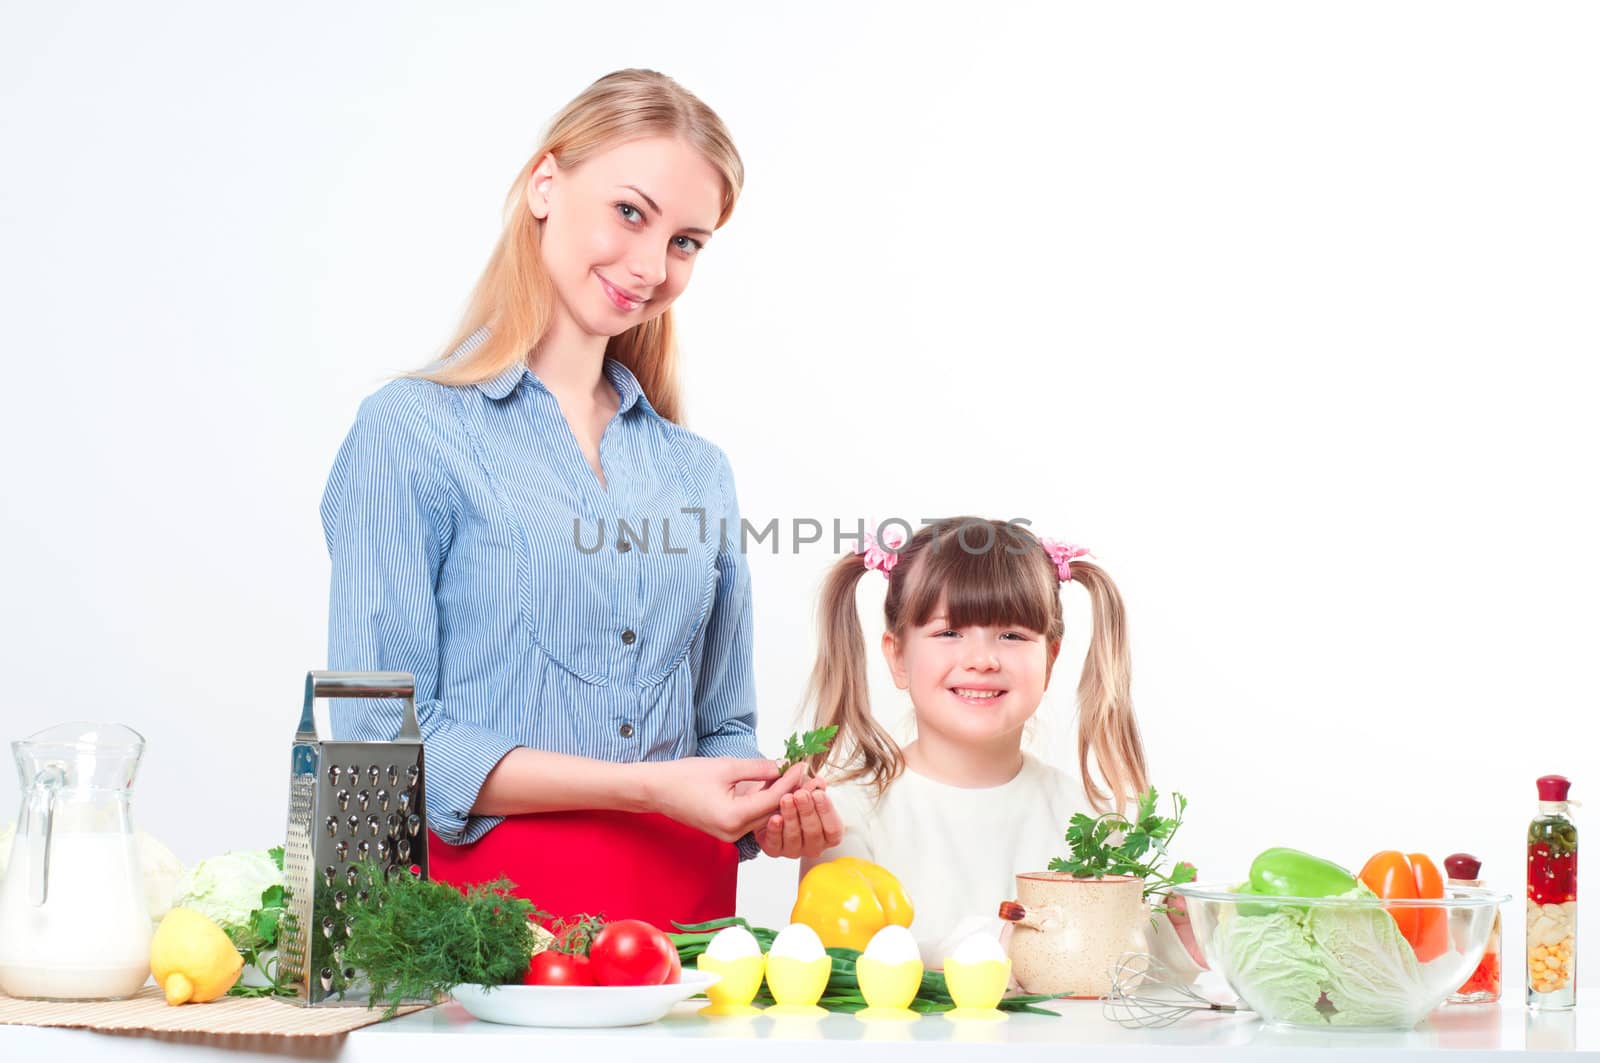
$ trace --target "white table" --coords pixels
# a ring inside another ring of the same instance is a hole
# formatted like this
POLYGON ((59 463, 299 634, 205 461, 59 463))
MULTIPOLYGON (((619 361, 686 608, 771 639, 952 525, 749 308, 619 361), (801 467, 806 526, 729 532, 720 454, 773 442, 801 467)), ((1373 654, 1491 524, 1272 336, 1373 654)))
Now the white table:
POLYGON ((835 1014, 818 1019, 701 1019, 695 1003, 680 1005, 666 1020, 650 1026, 610 1030, 546 1030, 477 1023, 453 1002, 331 1039, 222 1039, 182 1035, 140 1036, 28 1027, 0 1027, 0 1060, 63 1063, 80 1059, 171 1063, 309 1058, 354 1063, 499 1063, 585 1063, 682 1059, 702 1063, 871 1062, 1056 1063, 1081 1055, 1127 1063, 1170 1063, 1242 1053, 1261 1060, 1359 1058, 1365 1063, 1413 1059, 1423 1053, 1446 1052, 1452 1062, 1478 1059, 1567 1060, 1575 1057, 1600 1060, 1600 1003, 1563 1013, 1531 1014, 1518 1004, 1442 1008, 1417 1029, 1406 1033, 1327 1032, 1277 1028, 1243 1016, 1195 1016, 1165 1030, 1126 1030, 1104 1019, 1098 1002, 1062 1002, 1059 1018, 1018 1014, 998 1023, 956 1022, 930 1015, 905 1024, 835 1014))

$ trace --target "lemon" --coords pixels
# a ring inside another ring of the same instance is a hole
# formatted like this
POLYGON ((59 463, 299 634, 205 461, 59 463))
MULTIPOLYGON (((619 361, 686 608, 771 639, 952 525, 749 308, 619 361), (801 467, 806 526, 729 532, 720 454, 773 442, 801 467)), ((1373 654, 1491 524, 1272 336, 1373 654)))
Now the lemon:
POLYGON ((191 909, 173 908, 163 918, 152 939, 150 959, 152 974, 171 1005, 210 1001, 226 993, 237 981, 243 966, 243 958, 222 929, 207 917, 191 909))

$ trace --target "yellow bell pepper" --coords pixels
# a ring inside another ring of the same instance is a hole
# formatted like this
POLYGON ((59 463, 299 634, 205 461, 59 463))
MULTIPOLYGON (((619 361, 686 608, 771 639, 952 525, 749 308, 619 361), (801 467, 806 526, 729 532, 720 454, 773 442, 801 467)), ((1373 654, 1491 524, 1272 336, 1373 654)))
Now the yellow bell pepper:
POLYGON ((913 906, 898 880, 882 866, 858 858, 842 857, 815 866, 803 877, 790 921, 807 924, 819 935, 824 946, 864 950, 872 936, 886 925, 910 926, 914 916, 913 906))

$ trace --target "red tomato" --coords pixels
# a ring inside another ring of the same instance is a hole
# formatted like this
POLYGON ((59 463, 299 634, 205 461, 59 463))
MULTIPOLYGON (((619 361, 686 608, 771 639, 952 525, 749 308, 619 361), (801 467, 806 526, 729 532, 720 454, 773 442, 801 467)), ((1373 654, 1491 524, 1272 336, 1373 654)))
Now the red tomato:
POLYGON ((595 985, 589 962, 586 958, 550 950, 534 954, 523 980, 524 985, 595 985))
POLYGON ((676 948, 668 937, 653 926, 640 920, 620 920, 608 924, 592 941, 589 952, 591 971, 598 985, 656 985, 677 982, 681 970, 676 948))

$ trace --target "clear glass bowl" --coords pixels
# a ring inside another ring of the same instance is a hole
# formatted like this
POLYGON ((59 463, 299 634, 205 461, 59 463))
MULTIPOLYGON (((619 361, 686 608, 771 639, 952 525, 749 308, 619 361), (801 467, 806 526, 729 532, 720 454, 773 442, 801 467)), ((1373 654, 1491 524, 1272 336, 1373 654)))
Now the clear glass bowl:
POLYGON ((1447 886, 1443 899, 1383 901, 1375 897, 1293 898, 1239 894, 1226 884, 1184 884, 1173 889, 1185 899, 1197 942, 1212 970, 1221 974, 1241 1000, 1268 1022, 1316 1028, 1392 1029, 1413 1027, 1466 981, 1480 960, 1500 907, 1511 895, 1480 888, 1447 886), (1431 921, 1432 956, 1422 963, 1396 920, 1419 928, 1431 921))

